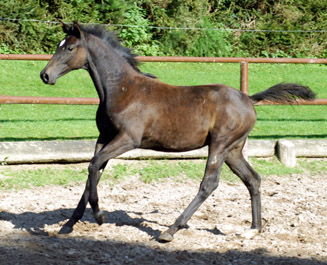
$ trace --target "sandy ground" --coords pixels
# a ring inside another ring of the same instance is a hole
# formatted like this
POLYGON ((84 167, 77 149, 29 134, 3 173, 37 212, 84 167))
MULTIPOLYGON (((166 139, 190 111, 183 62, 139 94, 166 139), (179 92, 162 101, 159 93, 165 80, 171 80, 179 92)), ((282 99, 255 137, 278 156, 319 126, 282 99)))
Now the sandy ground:
POLYGON ((73 232, 68 235, 57 235, 59 229, 72 213, 84 189, 84 185, 65 187, 52 186, 16 191, 1 191, 0 197, 0 264, 178 264, 297 264, 302 265, 327 264, 327 175, 322 174, 318 176, 294 175, 286 177, 271 177, 262 181, 262 196, 263 214, 266 224, 263 233, 251 238, 244 237, 244 233, 249 230, 251 218, 250 202, 248 192, 241 182, 231 183, 222 180, 219 187, 214 193, 200 208, 188 223, 189 227, 178 232, 171 243, 161 243, 156 240, 159 234, 167 228, 190 202, 198 190, 199 181, 184 179, 175 180, 169 179, 149 184, 142 183, 137 176, 129 178, 114 185, 107 182, 100 182, 99 187, 100 207, 105 212, 106 220, 102 226, 98 226, 94 220, 90 209, 88 208, 81 222, 77 223, 73 232))

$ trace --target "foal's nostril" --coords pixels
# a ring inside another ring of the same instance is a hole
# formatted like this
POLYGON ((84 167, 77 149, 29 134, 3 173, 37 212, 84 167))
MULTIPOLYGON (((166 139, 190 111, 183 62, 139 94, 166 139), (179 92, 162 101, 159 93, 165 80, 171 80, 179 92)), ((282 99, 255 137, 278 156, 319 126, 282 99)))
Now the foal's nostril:
POLYGON ((50 82, 49 81, 49 77, 47 73, 41 73, 41 79, 46 83, 50 82))
POLYGON ((49 77, 47 73, 45 73, 44 76, 45 81, 48 82, 49 81, 49 77))

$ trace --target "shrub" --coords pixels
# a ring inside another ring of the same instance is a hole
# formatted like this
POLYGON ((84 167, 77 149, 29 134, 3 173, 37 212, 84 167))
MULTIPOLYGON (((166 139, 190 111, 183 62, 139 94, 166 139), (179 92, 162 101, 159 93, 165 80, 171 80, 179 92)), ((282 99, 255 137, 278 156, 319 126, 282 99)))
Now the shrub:
POLYGON ((327 1, 303 0, 296 1, 292 0, 285 1, 279 0, 222 0, 218 1, 190 0, 144 0, 136 1, 114 0, 37 0, 1 0, 0 5, 0 17, 18 20, 0 20, 0 53, 53 53, 59 40, 64 36, 57 24, 52 22, 58 19, 70 22, 75 20, 84 23, 99 23, 111 25, 126 46, 132 48, 141 55, 170 55, 193 56, 253 56, 276 57, 325 57, 327 53, 327 33, 322 30, 327 28, 327 1), (173 29, 168 28, 200 28, 209 30, 173 29), (53 23, 41 23, 36 21, 50 21, 53 23), (116 24, 131 25, 132 27, 120 26, 116 24), (239 31, 241 30, 260 30, 258 31, 239 31), (227 31, 223 29, 236 29, 227 31))

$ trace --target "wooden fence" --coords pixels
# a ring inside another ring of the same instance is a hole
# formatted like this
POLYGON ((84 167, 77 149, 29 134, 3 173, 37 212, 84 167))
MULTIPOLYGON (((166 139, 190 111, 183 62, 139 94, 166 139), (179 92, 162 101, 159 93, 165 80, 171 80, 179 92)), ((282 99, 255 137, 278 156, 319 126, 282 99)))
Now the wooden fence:
MULTIPOLYGON (((281 63, 304 64, 327 64, 327 59, 292 58, 256 58, 236 57, 232 58, 218 57, 175 57, 153 56, 138 56, 137 59, 143 62, 187 62, 210 63, 240 63, 240 73, 241 71, 240 85, 241 91, 248 94, 248 63, 281 63)), ((20 96, 0 95, 0 104, 66 104, 89 105, 98 104, 99 100, 96 98, 74 98, 52 97, 30 97, 20 96)), ((42 60, 46 61, 51 59, 52 55, 12 54, 0 54, 0 60, 42 60)), ((312 101, 297 100, 297 104, 302 105, 327 105, 327 99, 316 99, 312 101)), ((277 103, 275 103, 264 101, 256 105, 272 105, 277 103)))

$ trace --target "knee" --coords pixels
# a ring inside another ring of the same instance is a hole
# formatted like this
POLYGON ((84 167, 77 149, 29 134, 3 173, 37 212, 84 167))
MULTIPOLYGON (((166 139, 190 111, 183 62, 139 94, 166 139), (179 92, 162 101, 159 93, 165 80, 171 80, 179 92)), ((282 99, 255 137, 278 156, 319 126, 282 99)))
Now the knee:
POLYGON ((260 189, 261 183, 261 179, 260 175, 256 174, 255 175, 253 186, 257 187, 256 188, 256 189, 260 189))
POLYGON ((214 177, 216 178, 209 179, 205 181, 202 182, 200 188, 200 196, 204 197, 202 198, 207 198, 218 186, 219 185, 219 181, 218 177, 214 177))
POLYGON ((88 167, 89 176, 93 176, 97 171, 97 169, 95 164, 92 160, 88 167))
POLYGON ((260 194, 261 180, 261 179, 258 175, 258 177, 252 179, 248 184, 248 186, 247 184, 249 190, 251 194, 256 195, 256 194, 260 194))

